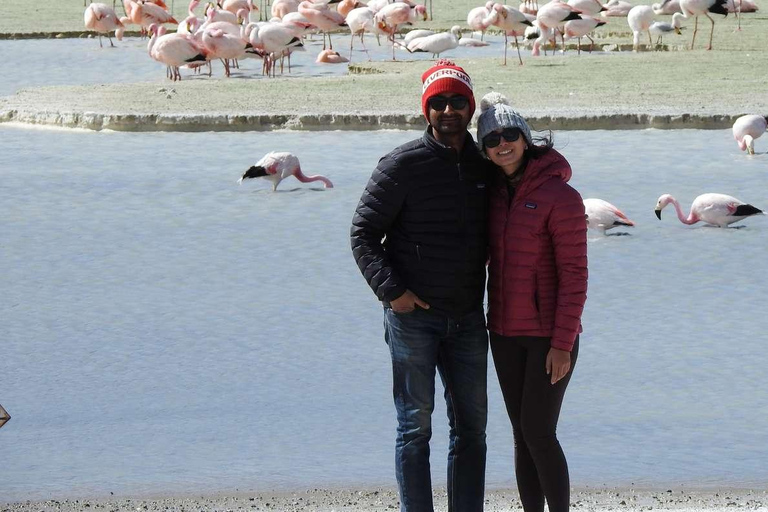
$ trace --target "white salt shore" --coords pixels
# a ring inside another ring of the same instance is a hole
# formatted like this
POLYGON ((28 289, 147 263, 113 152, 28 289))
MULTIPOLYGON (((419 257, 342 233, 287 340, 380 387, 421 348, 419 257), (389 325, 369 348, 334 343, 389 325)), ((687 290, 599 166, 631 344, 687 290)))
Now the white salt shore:
MULTIPOLYGON (((316 489, 294 492, 269 492, 247 493, 239 491, 210 495, 193 494, 159 497, 128 497, 88 498, 0 504, 0 512, 55 511, 65 512, 103 510, 112 512, 133 511, 227 511, 248 510, 252 511, 331 512, 392 512, 400 509, 396 490, 379 488, 362 490, 340 490, 316 489)), ((768 511, 768 489, 752 490, 725 488, 721 489, 693 490, 680 487, 645 489, 598 487, 572 490, 571 508, 576 511, 606 512, 610 511, 633 512, 652 510, 731 512, 737 510, 768 511)), ((485 510, 489 512, 517 511, 522 509, 516 490, 489 490, 486 494, 485 510)), ((447 510, 445 491, 435 491, 435 508, 438 512, 447 510)))

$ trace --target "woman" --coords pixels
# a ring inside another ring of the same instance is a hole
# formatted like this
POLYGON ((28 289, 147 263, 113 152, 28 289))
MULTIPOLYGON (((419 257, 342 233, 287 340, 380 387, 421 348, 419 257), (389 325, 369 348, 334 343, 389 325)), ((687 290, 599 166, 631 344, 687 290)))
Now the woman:
POLYGON ((483 152, 499 169, 491 181, 489 227, 490 246, 488 323, 492 353, 508 414, 512 423, 515 445, 515 471, 520 496, 525 512, 543 512, 545 500, 551 512, 568 511, 570 495, 567 463, 556 436, 556 427, 563 398, 577 358, 582 314, 587 288, 587 256, 585 211, 580 194, 568 185, 572 170, 565 158, 552 148, 551 138, 533 140, 527 121, 509 106, 502 95, 491 93, 481 101, 482 112, 478 120, 478 142, 483 152))

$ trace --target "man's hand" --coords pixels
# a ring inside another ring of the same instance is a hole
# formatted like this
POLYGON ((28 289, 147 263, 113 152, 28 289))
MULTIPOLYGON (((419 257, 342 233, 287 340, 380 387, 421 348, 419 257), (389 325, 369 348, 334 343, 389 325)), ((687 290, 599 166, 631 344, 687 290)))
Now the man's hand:
POLYGON ((397 313, 409 313, 413 311, 417 305, 423 309, 429 309, 429 305, 418 297, 412 292, 410 290, 406 290, 404 294, 392 301, 390 301, 390 305, 393 311, 397 313))
POLYGON ((571 361, 570 352, 563 350, 554 348, 550 348, 546 360, 546 373, 551 376, 551 384, 553 385, 565 376, 570 369, 571 361))

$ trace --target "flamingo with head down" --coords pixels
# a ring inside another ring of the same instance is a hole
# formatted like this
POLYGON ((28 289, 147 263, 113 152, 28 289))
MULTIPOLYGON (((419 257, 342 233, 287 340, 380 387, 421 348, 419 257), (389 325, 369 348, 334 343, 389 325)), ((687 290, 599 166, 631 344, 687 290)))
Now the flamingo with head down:
POLYGON ((732 128, 733 136, 742 151, 747 151, 748 154, 755 155, 754 144, 754 140, 760 137, 768 128, 768 117, 764 117, 759 115, 746 115, 738 118, 735 122, 732 128))
POLYGON ((299 159, 291 153, 287 152, 269 152, 254 165, 249 168, 239 180, 239 183, 246 179, 253 178, 264 178, 272 182, 273 190, 275 192, 280 182, 288 177, 293 176, 303 183, 318 181, 322 182, 325 188, 332 188, 333 184, 329 179, 321 175, 309 176, 304 175, 300 166, 299 159))
POLYGON ((691 225, 700 221, 713 226, 724 227, 750 216, 764 214, 762 210, 728 195, 716 193, 707 193, 699 196, 693 201, 689 215, 685 216, 678 201, 672 195, 664 194, 658 199, 655 211, 657 217, 661 220, 661 211, 670 203, 674 205, 679 220, 684 224, 691 225))
POLYGON ((588 228, 598 231, 605 235, 608 230, 621 226, 633 227, 635 224, 619 209, 610 203, 601 199, 593 198, 589 198, 583 200, 588 228))

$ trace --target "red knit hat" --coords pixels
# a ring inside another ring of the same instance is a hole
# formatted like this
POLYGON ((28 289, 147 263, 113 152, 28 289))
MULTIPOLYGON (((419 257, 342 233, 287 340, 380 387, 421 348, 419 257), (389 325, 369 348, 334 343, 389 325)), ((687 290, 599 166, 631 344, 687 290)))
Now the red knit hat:
POLYGON ((475 101, 472 89, 472 83, 470 78, 463 68, 459 67, 452 61, 445 59, 439 59, 433 66, 423 73, 422 78, 423 87, 422 100, 422 109, 425 116, 429 122, 428 109, 428 101, 430 97, 446 92, 451 92, 465 96, 469 99, 470 111, 470 116, 475 112, 475 101))

